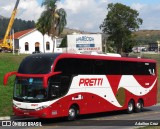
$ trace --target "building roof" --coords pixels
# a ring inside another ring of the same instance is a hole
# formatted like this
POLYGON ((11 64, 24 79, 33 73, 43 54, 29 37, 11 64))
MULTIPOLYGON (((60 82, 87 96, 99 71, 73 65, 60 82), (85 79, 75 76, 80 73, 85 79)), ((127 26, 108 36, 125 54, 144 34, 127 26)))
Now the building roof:
MULTIPOLYGON (((21 31, 14 33, 14 40, 15 39, 19 39, 24 36, 34 31, 35 30, 37 29, 33 28, 31 29, 29 29, 21 31)), ((13 35, 11 35, 11 39, 12 37, 13 35)), ((9 35, 9 37, 10 37, 10 36, 9 35)))

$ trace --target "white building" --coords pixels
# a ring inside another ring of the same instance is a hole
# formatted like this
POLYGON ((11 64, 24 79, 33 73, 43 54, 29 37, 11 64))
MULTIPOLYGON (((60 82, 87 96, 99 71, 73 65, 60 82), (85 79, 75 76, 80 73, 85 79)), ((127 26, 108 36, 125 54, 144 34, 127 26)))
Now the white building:
MULTIPOLYGON (((57 43, 55 42, 62 42, 60 41, 63 39, 54 39, 52 40, 49 36, 45 34, 44 37, 44 45, 43 42, 43 36, 38 30, 34 28, 35 29, 30 29, 18 32, 17 31, 14 35, 14 50, 19 50, 19 53, 30 54, 35 51, 39 51, 47 53, 49 53, 53 52, 53 48, 54 50, 55 51, 57 47, 55 47, 57 43)), ((58 43, 59 44, 61 43, 58 43)))

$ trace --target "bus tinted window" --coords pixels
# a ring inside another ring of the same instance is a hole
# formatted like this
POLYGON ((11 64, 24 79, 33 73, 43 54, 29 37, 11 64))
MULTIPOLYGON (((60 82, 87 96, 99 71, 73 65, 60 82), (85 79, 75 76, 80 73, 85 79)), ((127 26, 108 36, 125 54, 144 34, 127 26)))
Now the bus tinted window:
POLYGON ((156 65, 155 63, 141 62, 123 61, 107 60, 103 60, 85 59, 74 59, 70 58, 72 59, 63 59, 59 60, 55 68, 55 71, 61 71, 66 74, 86 74, 103 75, 154 75, 156 72, 156 65))
POLYGON ((94 74, 107 75, 153 75, 157 72, 155 71, 156 69, 156 64, 154 63, 137 62, 121 61, 104 60, 103 60, 96 60, 94 64, 94 70, 93 68, 94 74))
POLYGON ((152 73, 153 71, 155 75, 156 70, 155 72, 156 68, 156 65, 153 63, 138 62, 129 62, 123 61, 122 63, 121 61, 122 71, 122 75, 153 75, 153 73, 152 73), (151 70, 152 72, 150 72, 151 70))
POLYGON ((121 74, 121 62, 117 61, 102 60, 96 60, 94 63, 94 74, 99 74, 104 75, 102 74, 111 75, 117 75, 121 74))
POLYGON ((120 61, 105 61, 107 69, 107 74, 110 75, 121 75, 122 74, 121 63, 120 61))
POLYGON ((24 59, 23 60, 19 67, 18 72, 18 73, 27 74, 43 74, 50 73, 51 71, 51 67, 54 62, 55 58, 60 54, 36 54, 32 55, 31 55, 27 57, 24 59))
POLYGON ((73 58, 69 59, 65 58, 67 59, 63 59, 59 60, 57 64, 56 63, 55 71, 62 71, 62 73, 67 74, 92 74, 92 62, 91 60, 83 59, 77 59, 73 58))
POLYGON ((49 82, 50 87, 49 85, 50 89, 49 90, 50 92, 50 97, 53 98, 58 98, 64 95, 68 92, 70 85, 71 80, 69 76, 66 76, 57 75, 50 77, 49 82))

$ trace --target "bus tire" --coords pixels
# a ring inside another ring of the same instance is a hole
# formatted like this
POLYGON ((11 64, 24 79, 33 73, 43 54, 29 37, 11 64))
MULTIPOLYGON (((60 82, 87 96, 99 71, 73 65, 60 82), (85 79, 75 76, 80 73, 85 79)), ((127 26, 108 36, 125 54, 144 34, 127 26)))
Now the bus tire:
POLYGON ((143 107, 144 103, 143 105, 143 100, 139 99, 135 107, 135 112, 137 112, 137 113, 142 111, 143 107))
POLYGON ((67 120, 72 121, 76 119, 77 118, 78 110, 76 107, 77 106, 72 105, 74 106, 72 106, 69 108, 67 120))
POLYGON ((133 112, 134 108, 134 101, 132 100, 130 100, 127 107, 127 113, 130 114, 133 112))

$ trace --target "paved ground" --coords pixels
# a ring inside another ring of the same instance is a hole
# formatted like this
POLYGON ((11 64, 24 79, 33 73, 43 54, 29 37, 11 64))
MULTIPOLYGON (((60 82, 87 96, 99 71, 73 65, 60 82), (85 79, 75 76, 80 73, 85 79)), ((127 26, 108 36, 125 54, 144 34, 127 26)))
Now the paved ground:
MULTIPOLYGON (((95 114, 89 115, 85 115, 81 116, 75 121, 68 122, 63 118, 64 119, 32 119, 12 117, 12 121, 10 121, 4 120, 0 122, 0 125, 5 124, 7 123, 4 122, 10 122, 8 123, 6 124, 11 124, 10 123, 15 126, 17 126, 17 124, 30 125, 29 127, 18 127, 20 128, 27 129, 31 129, 33 128, 32 125, 38 125, 38 127, 34 127, 34 128, 39 129, 41 129, 45 127, 45 129, 53 129, 51 128, 58 129, 72 129, 70 128, 79 129, 116 129, 117 127, 120 129, 131 129, 144 126, 153 124, 157 125, 157 123, 160 127, 160 105, 159 105, 151 107, 147 108, 146 108, 141 112, 139 113, 127 114, 123 111, 114 112, 95 114), (42 126, 42 127, 40 126, 41 124, 42 126), (135 125, 136 123, 136 127, 135 125)), ((4 126, 0 128, 7 129, 5 128, 9 129, 14 127, 8 127, 4 126)))

